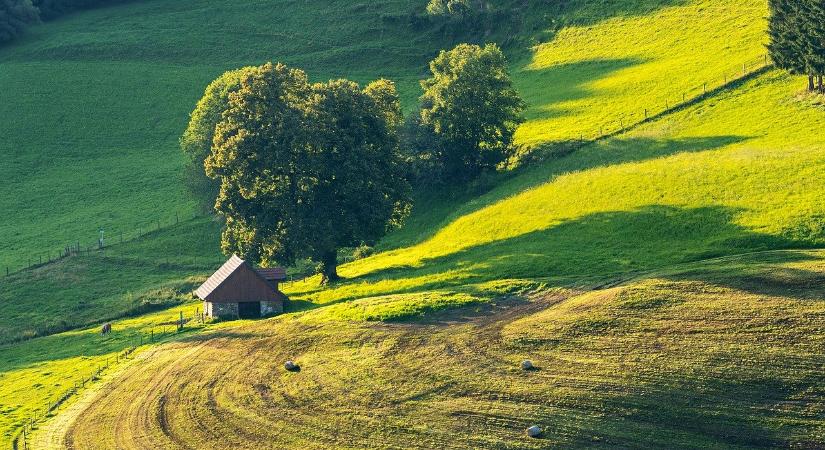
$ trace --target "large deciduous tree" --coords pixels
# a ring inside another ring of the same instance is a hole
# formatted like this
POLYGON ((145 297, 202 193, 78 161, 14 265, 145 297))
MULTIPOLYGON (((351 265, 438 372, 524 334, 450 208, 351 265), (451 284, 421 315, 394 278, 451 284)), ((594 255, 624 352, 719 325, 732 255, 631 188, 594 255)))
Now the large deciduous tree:
POLYGON ((443 51, 430 63, 431 77, 421 82, 424 93, 422 97, 421 118, 422 125, 430 127, 440 142, 433 158, 442 165, 444 176, 454 180, 466 180, 478 175, 481 171, 494 168, 513 151, 513 138, 516 128, 523 120, 524 103, 513 86, 507 68, 506 58, 496 44, 489 44, 484 47, 462 43, 451 51, 443 51))
POLYGON ((301 257, 309 257, 321 264, 322 283, 337 280, 337 253, 339 248, 373 243, 390 228, 399 224, 409 209, 409 187, 404 177, 397 136, 400 113, 398 97, 392 84, 382 79, 362 90, 357 84, 344 80, 310 85, 304 72, 281 65, 268 64, 246 72, 240 79, 240 87, 228 94, 228 106, 216 128, 210 155, 204 160, 207 174, 221 181, 215 209, 227 219, 221 244, 225 253, 234 252, 265 263, 274 262, 289 264, 301 257))

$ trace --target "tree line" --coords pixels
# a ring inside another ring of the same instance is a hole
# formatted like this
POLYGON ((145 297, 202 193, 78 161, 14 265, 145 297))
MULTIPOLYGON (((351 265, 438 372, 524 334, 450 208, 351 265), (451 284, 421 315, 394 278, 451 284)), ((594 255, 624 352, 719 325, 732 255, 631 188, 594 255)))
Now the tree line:
POLYGON ((74 11, 91 8, 102 5, 124 2, 126 0, 0 0, 0 44, 12 41, 23 33, 27 27, 43 20, 50 20, 74 11))
POLYGON ((823 77, 825 73, 825 0, 769 0, 769 6, 770 10, 769 31, 770 42, 768 46, 771 57, 777 66, 797 75, 808 75, 808 90, 824 93, 823 77))
POLYGON ((235 253, 261 264, 293 264, 304 257, 316 262, 324 283, 337 280, 338 250, 373 244, 388 231, 401 225, 411 208, 413 186, 420 184, 443 185, 468 182, 486 171, 494 170, 513 153, 513 136, 526 108, 511 82, 504 55, 495 44, 482 46, 463 44, 450 51, 442 51, 430 64, 430 77, 420 82, 424 92, 415 113, 404 119, 394 82, 381 79, 362 87, 348 79, 310 84, 304 71, 273 63, 226 72, 210 84, 191 115, 189 124, 181 139, 181 146, 188 159, 186 178, 189 188, 202 205, 212 208, 225 219, 221 243, 224 253, 235 253))

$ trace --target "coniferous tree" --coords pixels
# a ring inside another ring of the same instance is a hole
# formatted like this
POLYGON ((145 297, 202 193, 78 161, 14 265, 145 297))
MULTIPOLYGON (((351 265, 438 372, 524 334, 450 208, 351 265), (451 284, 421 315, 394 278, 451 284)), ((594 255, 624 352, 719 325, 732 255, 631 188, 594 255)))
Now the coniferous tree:
POLYGON ((817 86, 822 91, 822 77, 825 72, 825 3, 821 0, 770 0, 769 4, 770 10, 769 33, 770 41, 768 47, 771 57, 777 66, 788 71, 793 74, 808 75, 808 91, 813 91, 817 86))
POLYGON ((823 86, 823 75, 825 75, 825 1, 821 0, 806 0, 807 12, 804 19, 806 23, 807 41, 806 62, 810 73, 815 75, 817 79, 817 88, 820 93, 825 93, 825 86, 823 86))

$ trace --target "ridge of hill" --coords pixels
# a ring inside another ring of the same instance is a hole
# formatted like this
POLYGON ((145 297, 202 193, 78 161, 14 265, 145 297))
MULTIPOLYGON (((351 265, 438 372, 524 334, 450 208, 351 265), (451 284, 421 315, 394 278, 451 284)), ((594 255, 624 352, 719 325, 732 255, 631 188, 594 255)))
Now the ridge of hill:
MULTIPOLYGON (((181 335, 110 385, 116 394, 90 404, 66 431, 78 448, 98 446, 89 437, 124 448, 142 445, 246 445, 274 441, 357 447, 367 441, 530 449, 537 446, 660 445, 726 447, 814 446, 825 441, 822 419, 822 332, 821 251, 765 251, 823 246, 825 149, 819 132, 825 124, 822 102, 797 94, 799 79, 768 69, 634 128, 493 179, 477 191, 423 198, 404 227, 382 240, 373 256, 341 266, 344 283, 320 289, 315 278, 288 284, 292 314, 258 323, 218 324, 213 332, 181 335), (307 376, 290 378, 278 370, 284 357, 300 358, 307 376), (519 435, 530 421, 546 427, 545 441, 529 441, 519 435), (537 359, 541 370, 527 375, 513 368, 524 357, 537 359), (282 429, 268 418, 289 417, 296 428, 282 429), (205 425, 196 431, 187 426, 192 416, 205 425), (222 435, 221 420, 240 432, 222 435)), ((78 14, 40 28, 0 53, 0 97, 1 132, 0 152, 10 160, 0 171, 8 196, 0 197, 0 208, 9 213, 0 234, 13 237, 0 247, 0 265, 24 257, 32 246, 58 246, 80 234, 94 238, 100 225, 114 236, 120 223, 150 228, 159 217, 187 216, 195 211, 177 179, 182 162, 175 142, 203 86, 223 70, 276 58, 308 69, 313 77, 392 78, 399 82, 406 110, 411 110, 427 59, 447 42, 439 29, 412 34, 407 26, 383 27, 383 17, 402 17, 411 3, 393 0, 376 6, 324 0, 310 15, 302 2, 262 1, 254 5, 279 5, 266 11, 213 0, 149 1, 78 14)), ((565 2, 554 14, 534 9, 519 39, 537 39, 531 51, 509 48, 515 82, 531 107, 518 138, 524 145, 563 149, 597 125, 677 102, 685 90, 741 71, 739 65, 763 55, 765 10, 761 3, 714 0, 636 1, 565 2)), ((166 309, 125 322, 138 330, 189 305, 184 291, 219 263, 215 222, 197 218, 93 256, 74 257, 5 279, 0 287, 0 329, 26 334, 19 321, 37 321, 48 326, 53 316, 24 308, 27 301, 70 316, 81 299, 90 306, 69 328, 137 310, 143 298, 166 309), (77 280, 69 295, 42 293, 57 280, 77 280)), ((97 342, 92 328, 0 347, 0 410, 5 416, 0 442, 10 439, 31 413, 123 343, 97 342), (49 358, 31 360, 32 349, 62 349, 49 358), (40 386, 24 384, 33 375, 40 386)))

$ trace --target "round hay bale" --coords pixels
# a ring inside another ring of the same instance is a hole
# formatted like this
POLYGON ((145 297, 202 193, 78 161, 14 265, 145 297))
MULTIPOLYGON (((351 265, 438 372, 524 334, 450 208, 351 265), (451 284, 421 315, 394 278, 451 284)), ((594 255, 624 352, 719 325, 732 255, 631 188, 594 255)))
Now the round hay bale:
POLYGON ((532 370, 535 368, 531 360, 524 360, 521 364, 521 365, 522 370, 529 371, 527 370, 532 370))
POLYGON ((542 434, 543 430, 537 425, 534 425, 526 429, 526 433, 529 437, 533 438, 537 438, 538 437, 542 434))
POLYGON ((284 364, 285 369, 288 371, 295 371, 298 369, 298 365, 294 362, 290 360, 284 364))

